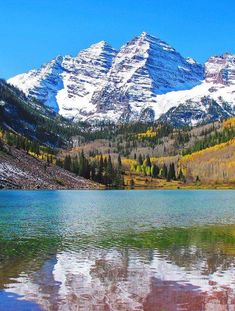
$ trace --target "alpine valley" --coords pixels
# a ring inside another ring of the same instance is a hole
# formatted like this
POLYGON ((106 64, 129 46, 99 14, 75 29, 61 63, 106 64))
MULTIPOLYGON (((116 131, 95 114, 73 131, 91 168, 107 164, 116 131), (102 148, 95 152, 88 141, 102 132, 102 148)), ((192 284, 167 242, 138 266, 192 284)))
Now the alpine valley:
POLYGON ((185 58, 168 44, 161 40, 143 32, 140 36, 136 37, 117 51, 106 42, 102 41, 82 51, 75 58, 69 55, 63 56, 58 56, 40 68, 10 78, 8 82, 21 90, 29 97, 35 98, 61 115, 74 121, 105 121, 118 123, 129 122, 152 122, 159 119, 168 122, 174 126, 179 126, 203 124, 230 117, 235 114, 235 55, 226 53, 220 56, 213 56, 202 66, 191 58, 185 58))
POLYGON ((76 56, 58 56, 40 68, 12 77, 8 81, 0 80, 0 188, 50 189, 157 188, 235 188, 235 55, 227 53, 220 56, 212 56, 203 66, 191 58, 185 58, 167 43, 144 32, 126 44, 117 51, 104 41, 93 45, 76 56))

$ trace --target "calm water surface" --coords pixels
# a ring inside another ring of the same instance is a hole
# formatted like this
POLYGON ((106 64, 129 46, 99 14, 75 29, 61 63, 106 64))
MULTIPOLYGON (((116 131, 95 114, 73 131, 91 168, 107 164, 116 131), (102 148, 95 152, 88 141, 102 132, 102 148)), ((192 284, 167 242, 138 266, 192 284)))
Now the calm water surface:
POLYGON ((235 191, 0 191, 0 311, 55 310, 83 310, 87 311, 120 310, 174 311, 179 310, 196 311, 209 310, 214 311, 235 310, 235 191))

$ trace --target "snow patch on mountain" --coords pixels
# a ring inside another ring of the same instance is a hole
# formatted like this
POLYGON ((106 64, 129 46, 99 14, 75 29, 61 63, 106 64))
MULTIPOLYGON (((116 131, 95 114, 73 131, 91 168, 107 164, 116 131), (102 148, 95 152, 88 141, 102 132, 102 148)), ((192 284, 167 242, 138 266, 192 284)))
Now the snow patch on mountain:
POLYGON ((208 97, 215 100, 216 102, 221 103, 226 102, 231 105, 235 105, 235 90, 233 86, 226 87, 223 85, 218 85, 216 86, 212 83, 207 83, 205 82, 189 90, 183 91, 178 91, 170 92, 166 94, 158 96, 157 102, 158 104, 154 107, 152 107, 155 111, 157 119, 160 115, 160 112, 165 113, 171 108, 187 102, 189 101, 194 102, 199 104, 204 97, 208 97))

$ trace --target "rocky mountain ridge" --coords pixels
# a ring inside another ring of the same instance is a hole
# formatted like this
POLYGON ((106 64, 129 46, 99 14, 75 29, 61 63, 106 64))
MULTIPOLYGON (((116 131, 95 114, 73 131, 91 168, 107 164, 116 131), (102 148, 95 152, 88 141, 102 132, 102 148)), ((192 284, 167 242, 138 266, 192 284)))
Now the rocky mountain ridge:
POLYGON ((235 55, 227 54, 211 57, 203 67, 191 58, 184 58, 172 47, 167 43, 144 32, 126 44, 117 51, 108 44, 102 41, 79 53, 76 57, 68 56, 59 56, 37 70, 32 70, 27 73, 19 75, 8 80, 8 82, 18 87, 31 97, 36 98, 62 115, 75 121, 100 121, 123 122, 138 121, 149 122, 160 118, 166 120, 174 125, 193 125, 212 121, 231 116, 235 114, 235 55))

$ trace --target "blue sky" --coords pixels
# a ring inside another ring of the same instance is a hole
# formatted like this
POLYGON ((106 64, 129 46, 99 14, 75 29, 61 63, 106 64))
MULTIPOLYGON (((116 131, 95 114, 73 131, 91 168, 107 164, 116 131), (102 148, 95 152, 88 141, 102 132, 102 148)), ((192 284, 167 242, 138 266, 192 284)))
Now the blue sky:
POLYGON ((226 52, 235 53, 235 0, 229 0, 224 1, 218 0, 107 0, 1 0, 0 4, 0 77, 7 78, 14 75, 39 66, 59 54, 70 54, 75 55, 82 49, 87 47, 93 43, 103 40, 108 41, 113 47, 118 48, 138 34, 145 31, 169 43, 184 56, 191 56, 200 62, 204 62, 209 56, 226 52))

